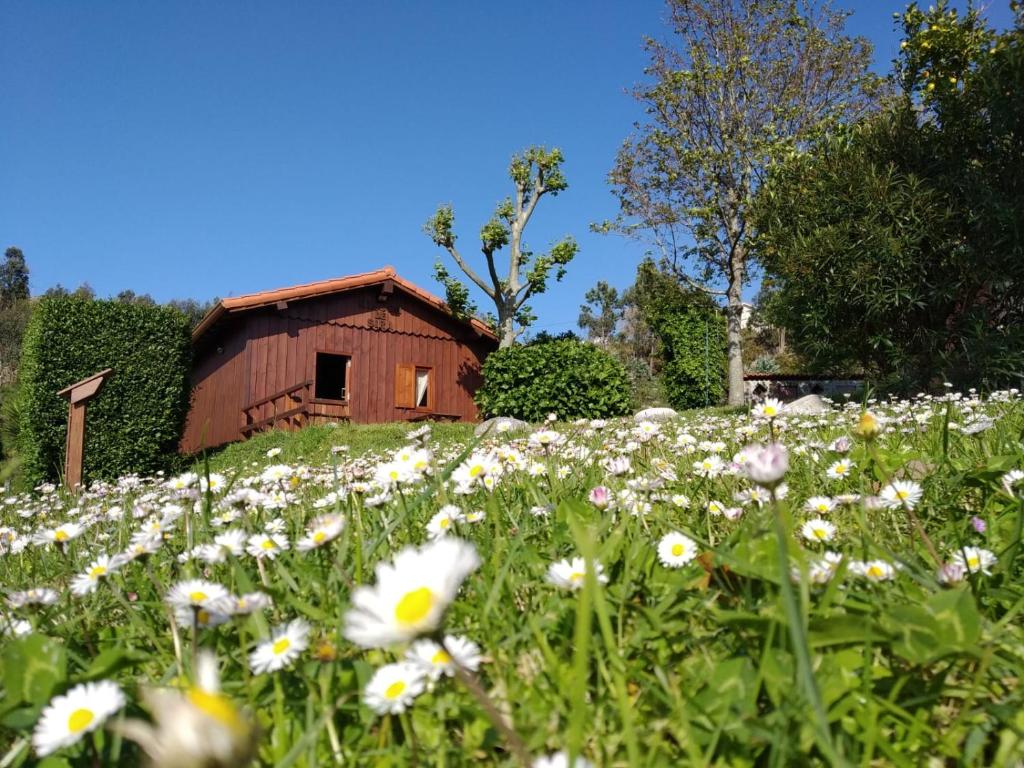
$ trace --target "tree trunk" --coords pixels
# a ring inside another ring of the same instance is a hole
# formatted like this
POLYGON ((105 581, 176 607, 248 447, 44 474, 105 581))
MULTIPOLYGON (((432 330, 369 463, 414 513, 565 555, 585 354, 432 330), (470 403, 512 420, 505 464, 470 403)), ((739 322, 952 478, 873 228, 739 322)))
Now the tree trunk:
POLYGON ((741 327, 742 303, 739 297, 735 298, 730 294, 728 298, 727 319, 728 386, 728 405, 744 405, 744 397, 743 366, 741 344, 741 327))
POLYGON ((742 300, 742 287, 745 256, 742 246, 736 245, 729 263, 730 272, 727 293, 727 344, 728 366, 728 405, 742 406, 744 402, 743 364, 741 342, 741 327, 743 307, 742 300))
POLYGON ((516 336, 514 326, 514 312, 510 312, 507 308, 499 314, 499 348, 504 348, 512 346, 515 342, 516 336))

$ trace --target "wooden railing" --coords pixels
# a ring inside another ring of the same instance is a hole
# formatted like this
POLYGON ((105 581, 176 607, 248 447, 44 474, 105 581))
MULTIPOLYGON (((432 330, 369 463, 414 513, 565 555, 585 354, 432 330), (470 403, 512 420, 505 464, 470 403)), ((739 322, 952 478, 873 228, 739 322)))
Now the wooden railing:
POLYGON ((312 380, 305 380, 244 406, 242 410, 243 423, 240 430, 247 437, 256 432, 281 426, 292 428, 301 426, 310 412, 310 404, 312 400, 312 380), (270 415, 265 415, 269 409, 270 415))

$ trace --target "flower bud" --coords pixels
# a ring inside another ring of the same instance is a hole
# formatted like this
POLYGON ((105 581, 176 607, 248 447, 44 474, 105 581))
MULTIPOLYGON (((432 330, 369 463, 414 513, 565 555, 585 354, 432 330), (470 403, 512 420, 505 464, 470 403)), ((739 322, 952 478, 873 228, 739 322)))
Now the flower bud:
POLYGON ((761 445, 757 444, 749 446, 743 450, 744 458, 742 468, 746 476, 755 483, 766 488, 772 488, 778 485, 788 470, 788 452, 783 444, 773 443, 768 445, 761 445))

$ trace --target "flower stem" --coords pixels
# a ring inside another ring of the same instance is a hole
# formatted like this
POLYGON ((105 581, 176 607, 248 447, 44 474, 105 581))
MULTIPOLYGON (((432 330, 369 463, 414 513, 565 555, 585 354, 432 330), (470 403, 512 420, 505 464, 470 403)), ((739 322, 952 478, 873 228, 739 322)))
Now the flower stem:
POLYGON ((456 677, 471 693, 485 712, 497 730, 501 733, 512 752, 524 768, 530 768, 532 761, 525 744, 509 722, 508 723, 484 689, 479 680, 474 673, 464 667, 455 660, 455 655, 448 651, 453 660, 452 664, 456 677))

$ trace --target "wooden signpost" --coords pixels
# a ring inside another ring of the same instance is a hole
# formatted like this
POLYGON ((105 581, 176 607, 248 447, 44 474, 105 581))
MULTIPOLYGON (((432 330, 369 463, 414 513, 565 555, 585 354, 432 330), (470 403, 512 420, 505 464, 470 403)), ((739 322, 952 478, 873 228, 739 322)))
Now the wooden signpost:
POLYGON ((56 394, 69 400, 69 411, 67 431, 64 481, 69 490, 77 488, 82 482, 86 412, 87 403, 98 393, 104 382, 112 374, 112 369, 108 368, 61 390, 56 394))

